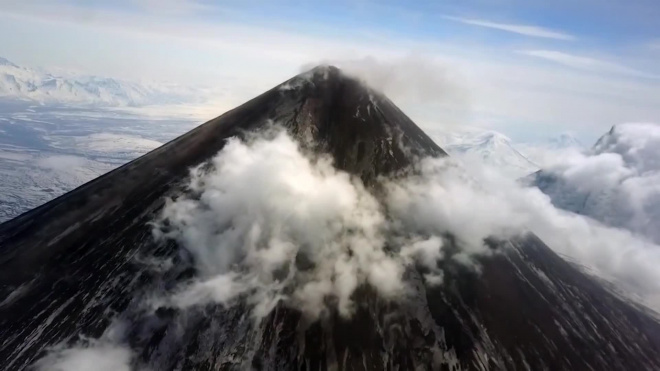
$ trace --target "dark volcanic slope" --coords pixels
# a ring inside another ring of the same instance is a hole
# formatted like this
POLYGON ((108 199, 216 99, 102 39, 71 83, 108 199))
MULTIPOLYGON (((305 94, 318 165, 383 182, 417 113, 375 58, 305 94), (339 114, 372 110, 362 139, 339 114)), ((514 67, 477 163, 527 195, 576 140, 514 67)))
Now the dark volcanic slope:
POLYGON ((484 261, 483 273, 478 276, 447 266, 447 284, 437 289, 426 289, 417 272, 409 272, 409 280, 416 283, 416 299, 398 305, 382 303, 367 288, 359 292, 361 306, 351 321, 332 318, 310 325, 303 324, 297 311, 279 307, 258 326, 244 318, 244 308, 209 306, 182 313, 165 307, 153 313, 143 313, 132 298, 148 288, 168 286, 190 275, 190 267, 180 260, 172 269, 155 270, 139 261, 148 256, 176 256, 176 245, 158 246, 152 240, 149 222, 163 205, 163 196, 178 191, 189 167, 202 163, 223 148, 225 138, 268 125, 271 120, 283 125, 305 146, 332 154, 337 167, 359 176, 369 186, 380 176, 405 168, 416 155, 444 156, 444 152, 388 99, 341 75, 337 69, 324 67, 303 74, 146 155, 0 227, 0 370, 20 370, 34 362, 48 345, 75 340, 77 335, 100 336, 113 318, 121 318, 129 329, 124 339, 151 370, 234 369, 369 370, 388 369, 506 369, 645 370, 660 369, 660 327, 654 319, 616 297, 555 255, 537 238, 530 236, 510 242, 508 252, 484 261))

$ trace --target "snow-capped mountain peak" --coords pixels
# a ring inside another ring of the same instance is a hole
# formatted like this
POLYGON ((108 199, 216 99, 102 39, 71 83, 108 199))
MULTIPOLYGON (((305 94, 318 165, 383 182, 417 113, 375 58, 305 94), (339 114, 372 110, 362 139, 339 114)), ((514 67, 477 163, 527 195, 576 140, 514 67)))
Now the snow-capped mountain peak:
POLYGON ((491 167, 496 168, 504 174, 508 176, 516 178, 524 176, 538 170, 538 166, 513 147, 511 139, 502 133, 490 130, 470 129, 456 132, 443 134, 436 136, 439 144, 453 155, 465 159, 474 159, 479 161, 484 165, 491 167))

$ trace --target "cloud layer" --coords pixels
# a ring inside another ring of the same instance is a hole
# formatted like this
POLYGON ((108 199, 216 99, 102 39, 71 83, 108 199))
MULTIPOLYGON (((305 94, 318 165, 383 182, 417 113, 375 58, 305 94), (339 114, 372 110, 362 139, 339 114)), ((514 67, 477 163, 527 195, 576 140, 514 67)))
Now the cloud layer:
POLYGON ((606 224, 627 229, 635 233, 642 235, 656 243, 660 243, 660 233, 657 228, 660 222, 660 125, 647 123, 632 123, 615 126, 607 135, 603 136, 591 150, 584 152, 565 152, 560 160, 548 165, 546 173, 555 177, 549 180, 537 180, 538 186, 551 196, 554 203, 562 208, 590 216, 606 224))
POLYGON ((509 237, 520 231, 509 228, 509 224, 489 216, 487 209, 504 207, 497 198, 483 194, 483 214, 464 206, 480 187, 450 160, 424 159, 413 175, 397 181, 383 180, 385 193, 380 201, 365 189, 361 181, 335 169, 329 159, 323 156, 311 159, 302 154, 295 141, 282 131, 269 138, 258 137, 246 141, 231 139, 226 146, 210 163, 192 170, 188 194, 168 202, 154 231, 157 240, 174 239, 194 257, 200 276, 198 280, 177 290, 166 302, 181 308, 214 302, 229 305, 243 299, 254 305, 253 314, 257 319, 267 315, 278 302, 297 308, 314 320, 336 310, 343 316, 350 316, 354 309, 353 295, 358 287, 368 284, 385 300, 405 300, 406 285, 402 274, 411 266, 423 267, 425 281, 431 285, 443 283, 443 273, 437 264, 445 258, 446 235, 454 235, 460 252, 451 254, 450 259, 473 266, 472 256, 490 253, 483 241, 490 236, 509 237))
MULTIPOLYGON (((412 265, 428 268, 428 283, 441 283, 443 275, 437 263, 446 258, 446 236, 453 236, 459 250, 450 259, 473 266, 473 256, 491 254, 484 241, 490 237, 506 239, 531 230, 556 251, 568 256, 652 300, 660 290, 660 274, 656 273, 653 264, 660 263, 657 246, 636 237, 627 231, 607 227, 595 221, 555 208, 547 196, 534 187, 524 187, 476 164, 469 164, 470 173, 451 159, 420 159, 411 174, 395 181, 383 179, 384 195, 378 201, 355 179, 334 169, 329 159, 323 157, 311 159, 302 154, 293 140, 281 131, 271 139, 258 138, 245 142, 234 139, 207 165, 194 169, 191 175, 190 194, 169 202, 163 211, 161 227, 155 231, 158 238, 175 239, 195 256, 202 280, 180 290, 170 300, 181 308, 214 301, 229 305, 240 297, 254 303, 257 317, 266 315, 278 301, 298 308, 314 319, 336 308, 342 315, 350 316, 353 309, 352 295, 359 285, 371 285, 386 299, 402 300, 406 284, 402 279, 403 272, 412 265)), ((596 174, 616 177, 617 173, 605 171, 610 162, 585 163, 577 180, 593 181, 596 174)), ((602 184, 605 180, 596 179, 595 183, 602 184)))

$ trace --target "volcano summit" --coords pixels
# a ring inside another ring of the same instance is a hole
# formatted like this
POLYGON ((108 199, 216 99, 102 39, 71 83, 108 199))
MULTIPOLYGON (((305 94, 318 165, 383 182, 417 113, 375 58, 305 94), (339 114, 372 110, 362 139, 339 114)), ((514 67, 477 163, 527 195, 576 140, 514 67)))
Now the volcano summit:
POLYGON ((648 311, 619 297, 557 255, 532 233, 490 237, 451 233, 452 213, 434 219, 434 207, 420 185, 425 171, 454 171, 451 166, 437 166, 448 155, 388 99, 335 68, 323 66, 303 73, 146 155, 0 226, 0 365, 3 370, 85 370, 92 366, 96 370, 398 370, 419 369, 442 370, 645 370, 660 369, 660 325, 648 311))

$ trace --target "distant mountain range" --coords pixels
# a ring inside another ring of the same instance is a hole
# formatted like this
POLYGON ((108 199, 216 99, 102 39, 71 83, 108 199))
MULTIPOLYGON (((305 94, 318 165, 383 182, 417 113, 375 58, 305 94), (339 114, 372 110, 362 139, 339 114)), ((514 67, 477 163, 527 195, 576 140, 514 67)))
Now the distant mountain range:
POLYGON ((44 104, 73 104, 91 106, 140 106, 158 104, 190 103, 198 101, 200 96, 199 91, 191 88, 174 85, 129 82, 113 78, 80 75, 62 76, 57 74, 18 65, 0 56, 0 98, 26 100, 33 101, 44 104))
POLYGON ((647 123, 629 123, 614 126, 609 132, 602 136, 592 148, 587 148, 575 137, 566 133, 541 142, 531 143, 515 143, 503 134, 490 130, 470 128, 450 133, 435 133, 434 139, 453 156, 468 161, 473 164, 482 164, 511 178, 523 178, 529 185, 537 187, 549 196, 556 207, 592 218, 609 226, 626 229, 656 243, 660 243, 660 185, 660 125, 647 123))

